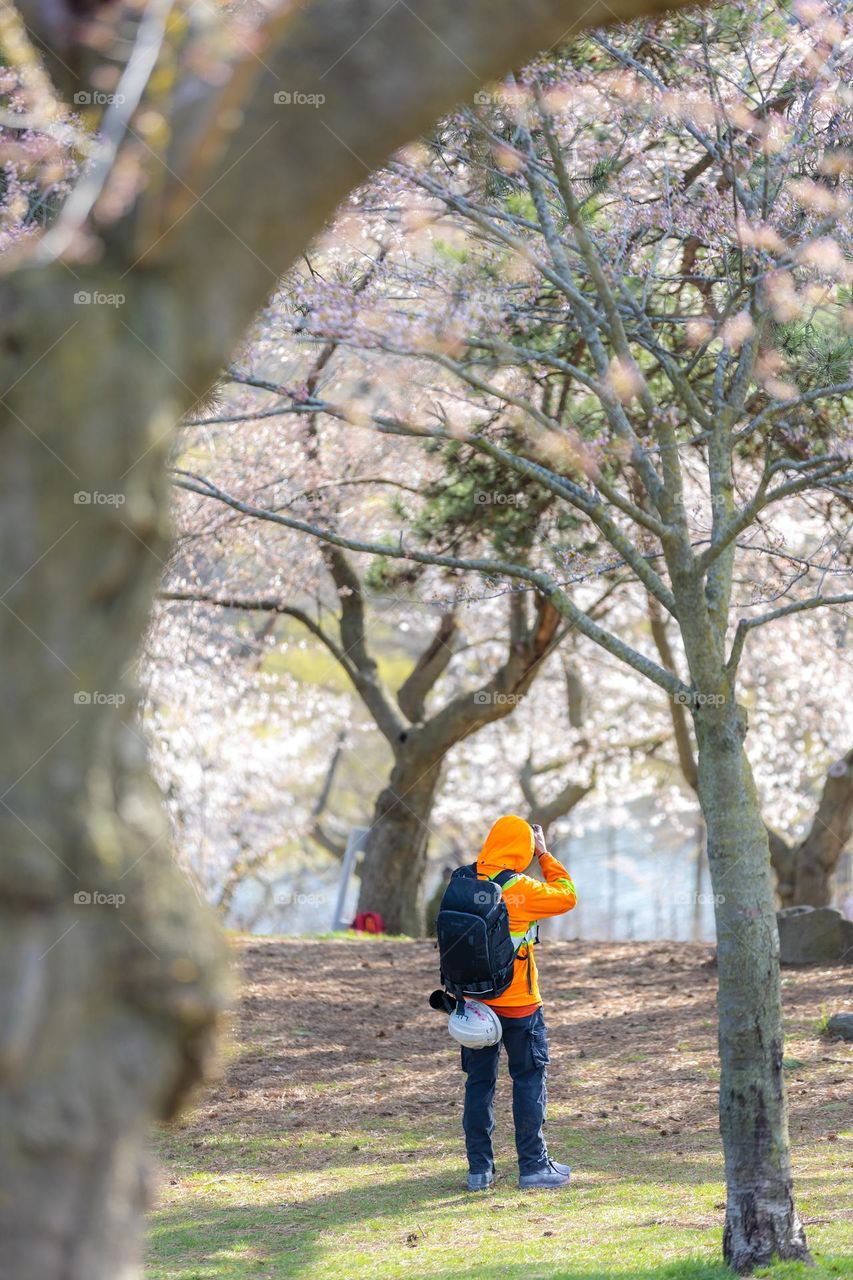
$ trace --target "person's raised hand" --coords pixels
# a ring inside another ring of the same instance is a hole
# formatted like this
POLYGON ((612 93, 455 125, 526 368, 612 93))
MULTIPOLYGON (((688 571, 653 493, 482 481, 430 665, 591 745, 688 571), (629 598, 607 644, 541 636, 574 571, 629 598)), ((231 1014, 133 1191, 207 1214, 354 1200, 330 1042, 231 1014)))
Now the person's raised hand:
POLYGON ((534 836, 534 846, 536 855, 539 856, 547 852, 547 847, 543 830, 540 824, 533 823, 532 828, 534 836))

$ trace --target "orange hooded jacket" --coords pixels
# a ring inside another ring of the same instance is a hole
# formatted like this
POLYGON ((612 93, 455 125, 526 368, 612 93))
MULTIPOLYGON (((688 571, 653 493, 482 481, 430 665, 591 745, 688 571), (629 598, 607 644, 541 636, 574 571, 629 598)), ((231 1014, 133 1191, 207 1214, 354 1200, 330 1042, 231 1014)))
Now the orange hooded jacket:
POLYGON ((534 857, 535 843, 531 825, 519 816, 509 815, 498 819, 490 831, 477 858, 477 874, 489 879, 505 868, 519 873, 504 886, 503 893, 509 916, 510 931, 518 949, 512 983, 499 997, 486 1001, 499 1012, 529 1010, 542 1004, 532 942, 533 926, 539 919, 564 913, 576 906, 576 891, 570 875, 560 862, 548 852, 540 856, 540 866, 547 883, 542 883, 524 874, 534 857))

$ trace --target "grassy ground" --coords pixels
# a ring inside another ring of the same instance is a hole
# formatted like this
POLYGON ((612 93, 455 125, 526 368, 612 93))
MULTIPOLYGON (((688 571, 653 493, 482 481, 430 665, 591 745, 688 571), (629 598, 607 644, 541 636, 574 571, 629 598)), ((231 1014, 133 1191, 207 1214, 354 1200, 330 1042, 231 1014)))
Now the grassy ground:
MULTIPOLYGON (((505 1069, 499 1086, 498 1181, 492 1192, 472 1197, 464 1192, 464 1161, 460 1135, 462 1075, 441 1018, 424 1003, 435 978, 435 953, 430 943, 404 941, 251 941, 240 944, 246 975, 227 1077, 182 1124, 160 1135, 163 1175, 150 1231, 149 1280, 241 1280, 259 1277, 347 1280, 477 1276, 479 1280, 595 1280, 611 1276, 651 1280, 731 1280, 719 1260, 724 1191, 715 1116, 714 971, 707 947, 678 944, 547 944, 541 948, 541 966, 552 1045, 548 1134, 552 1154, 575 1168, 571 1189, 558 1194, 518 1192, 505 1069)), ((851 1047, 816 1036, 819 1015, 850 1005, 850 969, 800 970, 784 978, 789 1084, 798 1204, 818 1266, 814 1270, 779 1264, 764 1273, 778 1279, 853 1276, 851 1047)))

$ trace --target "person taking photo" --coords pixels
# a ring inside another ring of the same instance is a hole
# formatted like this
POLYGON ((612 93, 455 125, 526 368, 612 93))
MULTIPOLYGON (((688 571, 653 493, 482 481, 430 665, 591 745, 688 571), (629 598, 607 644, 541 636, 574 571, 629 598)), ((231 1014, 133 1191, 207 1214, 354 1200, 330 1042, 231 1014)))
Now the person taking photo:
MULTIPOLYGON (((571 1169, 550 1158, 543 1132, 546 1111, 549 1047, 534 952, 538 920, 567 912, 577 904, 575 886, 566 868, 547 849, 542 828, 512 814, 495 821, 478 855, 476 866, 478 879, 493 879, 507 870, 516 874, 502 878, 502 890, 509 917, 510 934, 516 949, 511 984, 498 997, 482 1001, 499 1017, 513 1090, 512 1106, 521 1188, 559 1189, 568 1185, 571 1169), (545 883, 525 874, 536 855, 545 883)), ((462 1048, 462 1068, 466 1075, 463 1124, 469 1169, 467 1183, 469 1191, 486 1190, 493 1184, 495 1170, 492 1143, 495 1120, 494 1101, 501 1041, 483 1048, 462 1048)))

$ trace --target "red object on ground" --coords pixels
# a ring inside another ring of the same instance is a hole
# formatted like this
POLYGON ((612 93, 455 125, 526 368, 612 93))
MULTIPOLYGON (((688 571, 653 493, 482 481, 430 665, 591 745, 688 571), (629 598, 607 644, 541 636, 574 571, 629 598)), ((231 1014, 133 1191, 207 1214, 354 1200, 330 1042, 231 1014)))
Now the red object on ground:
POLYGON ((384 933, 384 922, 380 913, 371 911, 358 913, 353 921, 352 928, 356 931, 374 934, 384 933))

